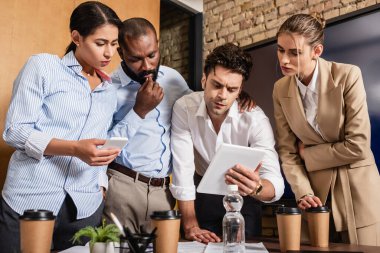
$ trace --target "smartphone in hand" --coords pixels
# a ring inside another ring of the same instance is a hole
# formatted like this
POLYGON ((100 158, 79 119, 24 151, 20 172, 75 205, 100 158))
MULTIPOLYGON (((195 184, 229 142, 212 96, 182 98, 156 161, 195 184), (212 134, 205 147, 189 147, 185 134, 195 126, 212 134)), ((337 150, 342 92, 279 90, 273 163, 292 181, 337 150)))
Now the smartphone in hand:
POLYGON ((107 139, 104 145, 98 148, 103 149, 116 148, 123 149, 123 147, 127 144, 128 140, 128 138, 122 137, 112 137, 109 139, 107 139))

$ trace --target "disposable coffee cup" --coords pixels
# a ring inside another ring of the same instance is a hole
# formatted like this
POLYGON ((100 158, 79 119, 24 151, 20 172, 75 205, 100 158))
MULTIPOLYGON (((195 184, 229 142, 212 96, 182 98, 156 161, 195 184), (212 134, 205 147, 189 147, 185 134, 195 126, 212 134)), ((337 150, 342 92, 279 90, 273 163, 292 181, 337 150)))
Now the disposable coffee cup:
POLYGON ((290 207, 279 207, 276 214, 278 230, 279 234, 280 248, 281 252, 285 252, 289 250, 293 250, 297 251, 300 250, 301 225, 301 212, 298 208, 290 207))
POLYGON ((328 247, 329 239, 329 218, 330 212, 328 207, 326 206, 320 206, 318 207, 313 207, 306 209, 308 225, 310 241, 312 246, 321 247, 328 247))
POLYGON ((154 253, 177 253, 179 236, 181 214, 176 210, 169 210, 167 211, 155 211, 151 216, 153 228, 155 227, 157 228, 156 235, 156 239, 154 242, 154 253))
POLYGON ((50 253, 53 233, 55 218, 52 211, 44 210, 26 210, 23 214, 19 219, 20 223, 20 245, 22 253, 50 253))

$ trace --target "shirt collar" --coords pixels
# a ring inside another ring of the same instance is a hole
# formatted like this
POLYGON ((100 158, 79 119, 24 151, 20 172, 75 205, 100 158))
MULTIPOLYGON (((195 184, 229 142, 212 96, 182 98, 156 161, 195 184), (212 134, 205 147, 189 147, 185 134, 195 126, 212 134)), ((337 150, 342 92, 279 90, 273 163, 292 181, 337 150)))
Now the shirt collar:
POLYGON ((318 94, 318 86, 317 79, 319 72, 319 65, 318 60, 317 60, 315 69, 311 80, 310 83, 306 86, 303 84, 301 82, 297 77, 296 80, 296 81, 300 91, 303 100, 305 96, 307 89, 308 89, 313 92, 313 93, 318 94))
MULTIPOLYGON (((204 93, 202 90, 202 99, 197 111, 195 115, 196 116, 202 117, 206 119, 210 118, 208 114, 207 109, 204 98, 204 93)), ((239 102, 235 101, 234 102, 230 108, 226 117, 227 118, 233 118, 238 119, 239 115, 238 107, 238 103, 239 102)))
MULTIPOLYGON (((120 64, 117 70, 118 74, 120 78, 121 83, 121 87, 123 87, 125 86, 139 83, 131 79, 124 71, 121 64, 120 64)), ((157 80, 159 78, 162 78, 165 74, 160 65, 158 72, 157 80)))
MULTIPOLYGON (((70 52, 63 56, 62 60, 63 64, 73 69, 78 75, 82 75, 82 73, 81 72, 83 68, 82 67, 76 58, 73 51, 70 51, 70 52)), ((95 69, 95 70, 100 77, 101 77, 102 81, 107 81, 108 83, 112 83, 111 77, 109 75, 102 71, 98 69, 95 69)))

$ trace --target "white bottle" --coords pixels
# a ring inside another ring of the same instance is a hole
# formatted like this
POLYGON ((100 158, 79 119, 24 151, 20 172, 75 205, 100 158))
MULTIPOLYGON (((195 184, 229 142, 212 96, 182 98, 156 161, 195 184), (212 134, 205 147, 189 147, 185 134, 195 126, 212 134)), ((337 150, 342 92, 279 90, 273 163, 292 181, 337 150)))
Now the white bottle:
POLYGON ((245 253, 245 223, 244 218, 241 214, 240 211, 243 205, 243 197, 239 194, 237 185, 228 185, 228 193, 223 199, 223 203, 226 210, 226 213, 223 219, 223 231, 224 253, 245 253))

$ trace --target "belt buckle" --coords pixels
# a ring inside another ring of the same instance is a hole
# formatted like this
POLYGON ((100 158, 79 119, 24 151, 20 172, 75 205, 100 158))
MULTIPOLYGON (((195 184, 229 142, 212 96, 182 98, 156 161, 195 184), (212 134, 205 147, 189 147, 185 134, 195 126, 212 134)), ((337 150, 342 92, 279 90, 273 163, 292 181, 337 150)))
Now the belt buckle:
POLYGON ((154 185, 153 186, 161 187, 165 185, 165 182, 166 178, 163 178, 163 182, 161 178, 156 178, 150 177, 148 183, 148 185, 153 185, 151 184, 153 180, 159 180, 161 181, 160 184, 154 185))

